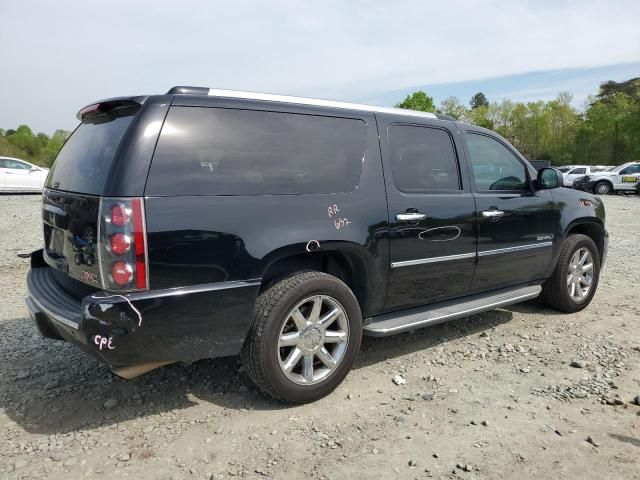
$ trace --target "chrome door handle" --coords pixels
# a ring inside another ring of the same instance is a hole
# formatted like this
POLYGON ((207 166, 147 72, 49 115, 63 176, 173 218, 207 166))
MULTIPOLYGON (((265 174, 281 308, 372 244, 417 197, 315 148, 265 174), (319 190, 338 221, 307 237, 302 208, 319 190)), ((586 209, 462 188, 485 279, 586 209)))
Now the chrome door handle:
POLYGON ((488 218, 498 218, 504 216, 504 212, 499 210, 486 210, 481 212, 483 217, 488 218))
POLYGON ((416 212, 404 212, 406 213, 402 213, 396 214, 396 220, 399 221, 418 221, 423 220, 427 218, 427 215, 422 213, 416 212))

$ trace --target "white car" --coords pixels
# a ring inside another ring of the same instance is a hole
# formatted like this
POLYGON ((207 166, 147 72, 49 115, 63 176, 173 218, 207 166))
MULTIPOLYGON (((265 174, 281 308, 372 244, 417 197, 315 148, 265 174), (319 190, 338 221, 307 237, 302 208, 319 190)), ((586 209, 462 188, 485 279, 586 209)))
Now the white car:
POLYGON ((606 170, 611 167, 603 166, 597 166, 579 165, 575 166, 562 167, 558 169, 563 173, 563 183, 565 187, 572 187, 575 180, 583 176, 598 173, 606 170))
POLYGON ((10 192, 14 193, 33 192, 42 192, 49 170, 29 163, 19 159, 7 157, 0 157, 0 192, 10 192))
POLYGON ((601 195, 617 192, 635 192, 637 184, 640 178, 640 161, 634 161, 619 166, 607 171, 598 172, 588 177, 587 189, 601 195))

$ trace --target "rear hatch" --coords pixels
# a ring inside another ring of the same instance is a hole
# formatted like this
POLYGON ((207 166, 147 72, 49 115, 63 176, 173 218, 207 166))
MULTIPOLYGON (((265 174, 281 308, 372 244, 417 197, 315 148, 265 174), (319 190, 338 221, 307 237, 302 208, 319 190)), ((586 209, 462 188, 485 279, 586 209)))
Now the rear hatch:
POLYGON ((44 260, 60 273, 56 276, 60 283, 68 289, 83 290, 63 276, 70 277, 96 289, 105 289, 100 269, 99 232, 100 198, 115 158, 126 132, 141 106, 135 102, 118 101, 99 103, 83 109, 79 114, 82 122, 65 143, 51 169, 43 192, 44 260))

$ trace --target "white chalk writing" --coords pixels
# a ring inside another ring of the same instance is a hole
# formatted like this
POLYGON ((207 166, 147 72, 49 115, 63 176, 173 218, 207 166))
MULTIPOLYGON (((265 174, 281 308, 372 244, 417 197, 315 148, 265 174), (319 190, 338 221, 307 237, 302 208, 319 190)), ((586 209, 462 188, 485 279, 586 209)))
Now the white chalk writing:
POLYGON ((113 350, 116 348, 115 347, 112 342, 113 342, 113 338, 111 337, 105 337, 100 335, 96 335, 94 338, 94 343, 98 346, 99 350, 103 350, 105 348, 109 350, 113 350))
POLYGON ((347 218, 342 218, 342 217, 335 220, 334 221, 334 225, 337 230, 339 230, 351 224, 350 220, 347 218))

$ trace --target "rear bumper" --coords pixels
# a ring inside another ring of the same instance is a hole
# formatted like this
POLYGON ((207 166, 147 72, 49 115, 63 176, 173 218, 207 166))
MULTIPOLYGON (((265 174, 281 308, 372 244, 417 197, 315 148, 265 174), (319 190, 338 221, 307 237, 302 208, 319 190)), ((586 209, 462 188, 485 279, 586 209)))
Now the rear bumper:
POLYGON ((71 296, 56 283, 50 267, 37 267, 30 270, 27 277, 28 296, 26 302, 29 313, 43 335, 50 338, 61 338, 74 344, 112 366, 135 365, 150 362, 192 362, 200 359, 239 354, 250 324, 254 305, 260 286, 260 281, 227 282, 164 290, 159 290, 123 295, 113 295, 107 292, 98 292, 80 299, 71 296))

